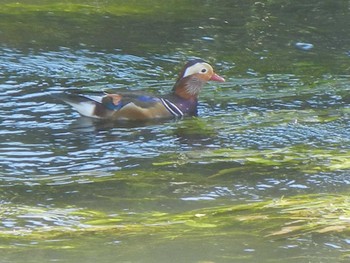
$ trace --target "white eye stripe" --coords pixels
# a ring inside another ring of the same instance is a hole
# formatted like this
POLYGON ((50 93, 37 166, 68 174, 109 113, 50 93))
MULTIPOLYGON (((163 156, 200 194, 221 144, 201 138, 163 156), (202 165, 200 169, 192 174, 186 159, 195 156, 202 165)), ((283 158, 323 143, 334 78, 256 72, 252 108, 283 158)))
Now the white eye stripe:
POLYGON ((186 77, 192 75, 196 73, 194 69, 194 66, 196 65, 192 66, 186 69, 184 73, 183 77, 186 77))
POLYGON ((183 78, 194 74, 201 73, 203 74, 204 73, 208 72, 208 67, 210 67, 210 65, 206 63, 197 63, 191 66, 186 69, 183 75, 183 78))

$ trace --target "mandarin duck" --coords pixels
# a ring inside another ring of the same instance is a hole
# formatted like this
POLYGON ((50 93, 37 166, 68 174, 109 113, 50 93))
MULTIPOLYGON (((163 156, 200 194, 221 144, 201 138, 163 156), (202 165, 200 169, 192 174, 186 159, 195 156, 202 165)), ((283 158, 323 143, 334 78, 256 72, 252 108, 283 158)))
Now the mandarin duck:
POLYGON ((200 59, 196 59, 188 62, 184 67, 175 83, 171 92, 167 95, 157 97, 152 95, 148 95, 136 93, 126 93, 120 92, 116 93, 96 92, 79 93, 73 92, 67 92, 57 95, 61 100, 75 108, 81 115, 94 118, 132 121, 136 121, 156 119, 163 119, 187 116, 193 116, 197 115, 198 95, 204 85, 207 81, 212 81, 225 82, 224 78, 216 74, 211 66, 206 62, 200 59))

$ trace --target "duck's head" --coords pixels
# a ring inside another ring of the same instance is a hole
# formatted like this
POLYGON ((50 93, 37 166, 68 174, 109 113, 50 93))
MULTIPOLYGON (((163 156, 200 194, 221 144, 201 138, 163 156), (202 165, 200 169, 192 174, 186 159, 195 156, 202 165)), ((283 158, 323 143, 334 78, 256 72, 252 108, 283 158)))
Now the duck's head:
POLYGON ((200 59, 196 59, 190 61, 185 65, 178 78, 173 88, 173 92, 180 97, 187 99, 196 99, 200 91, 206 82, 213 81, 224 82, 225 80, 224 78, 215 73, 211 65, 204 61, 200 59))

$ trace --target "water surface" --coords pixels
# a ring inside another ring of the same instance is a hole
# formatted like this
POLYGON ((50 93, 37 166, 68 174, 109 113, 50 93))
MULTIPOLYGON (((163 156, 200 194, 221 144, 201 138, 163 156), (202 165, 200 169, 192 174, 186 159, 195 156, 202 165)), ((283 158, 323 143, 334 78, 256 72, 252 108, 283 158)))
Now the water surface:
POLYGON ((2 262, 96 262, 234 262, 277 262, 283 256, 285 262, 339 262, 348 258, 350 241, 343 233, 309 234, 271 238, 259 233, 261 226, 238 223, 229 223, 226 229, 211 229, 203 223, 199 232, 185 228, 192 222, 185 222, 183 230, 165 234, 147 221, 157 214, 180 215, 191 211, 200 218, 202 209, 232 205, 249 204, 302 195, 321 194, 347 194, 349 187, 349 91, 350 87, 348 43, 348 4, 341 1, 307 2, 271 1, 267 4, 250 1, 176 1, 165 4, 160 1, 131 2, 109 1, 35 1, 25 2, 5 1, 0 6, 0 92, 0 162, 2 262), (84 118, 51 95, 72 88, 98 90, 105 89, 136 90, 164 94, 170 90, 182 65, 189 59, 198 57, 208 60, 227 83, 209 83, 200 95, 199 117, 139 124, 113 123, 84 118), (294 45, 299 42, 311 43, 315 46, 310 50, 300 50, 294 45), (145 230, 132 229, 131 225, 142 226, 145 230), (103 230, 116 225, 118 231, 103 230))

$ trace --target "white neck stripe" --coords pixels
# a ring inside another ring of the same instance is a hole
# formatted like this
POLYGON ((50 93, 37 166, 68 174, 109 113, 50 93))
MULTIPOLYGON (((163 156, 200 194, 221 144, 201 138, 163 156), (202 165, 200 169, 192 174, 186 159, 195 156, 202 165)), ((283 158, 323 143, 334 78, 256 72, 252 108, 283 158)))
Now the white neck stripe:
POLYGON ((173 103, 166 99, 161 98, 161 100, 166 109, 172 114, 177 117, 181 117, 184 116, 184 113, 173 103))

